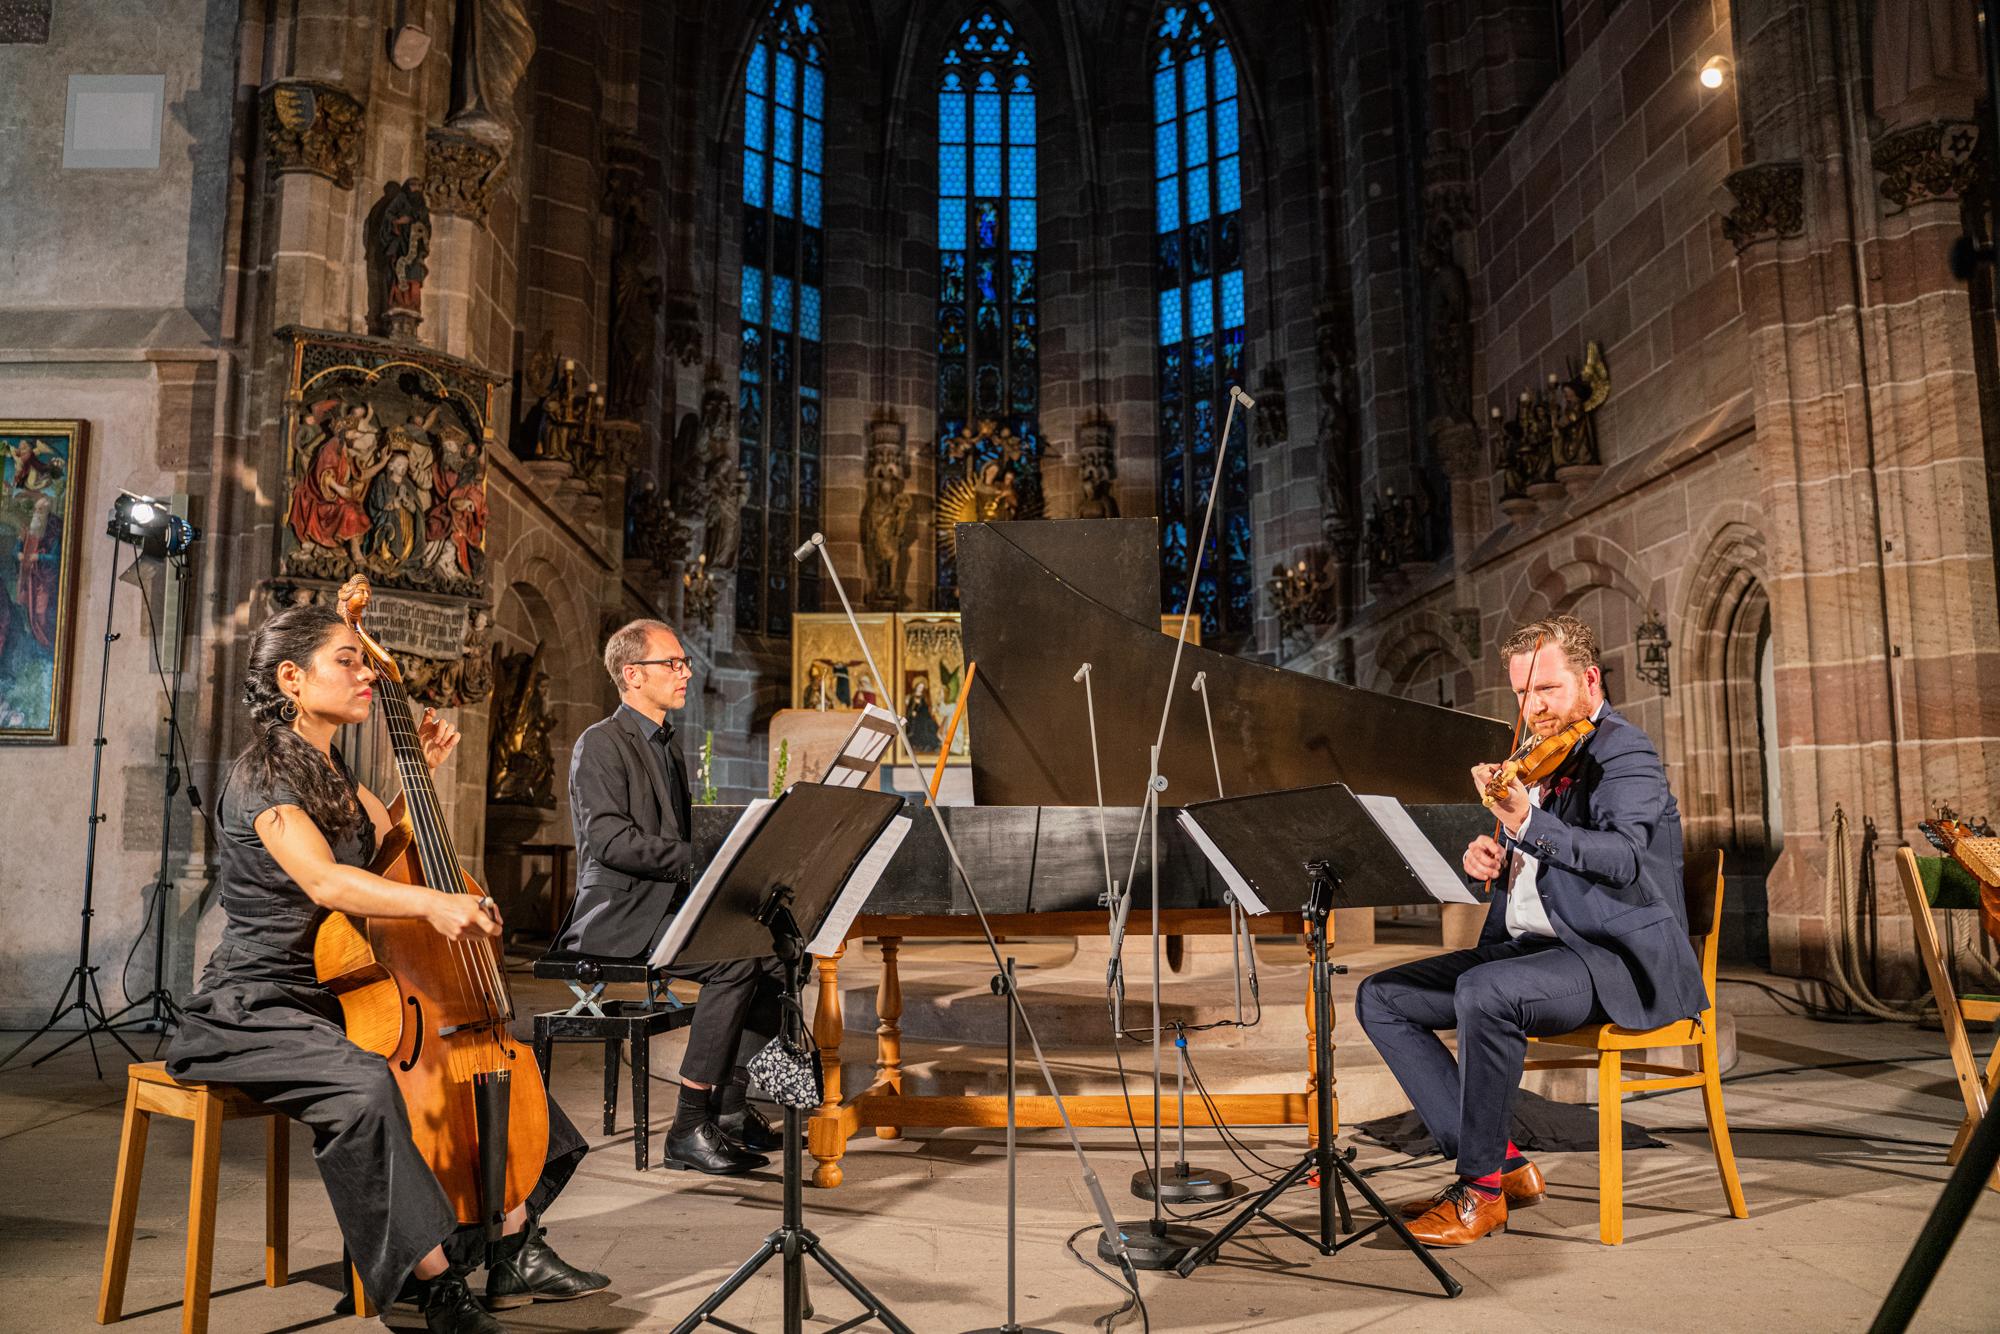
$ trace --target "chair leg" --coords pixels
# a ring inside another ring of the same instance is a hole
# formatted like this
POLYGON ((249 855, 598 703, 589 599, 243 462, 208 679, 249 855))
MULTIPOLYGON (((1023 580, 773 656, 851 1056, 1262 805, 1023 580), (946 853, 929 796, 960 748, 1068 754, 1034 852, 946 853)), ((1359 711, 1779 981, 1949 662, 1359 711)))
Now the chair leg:
MULTIPOLYGON (((1996 1043, 1987 1063, 1983 1084, 1984 1093, 1989 1107, 2000 1092, 2000 1043, 1996 1043)), ((1946 1163, 1954 1166, 1958 1163, 1977 1124, 1976 1120, 1969 1112, 1962 1120, 1946 1158, 1946 1163)), ((1988 1187, 2000 1192, 2000 1170, 1988 1180, 1988 1187)))
POLYGON ((267 1117, 266 1270, 266 1287, 282 1287, 288 1284, 288 1246, 290 1131, 288 1118, 280 1114, 267 1117))
POLYGON ((369 1297, 358 1268, 350 1266, 350 1280, 352 1284, 354 1313, 358 1318, 369 1319, 376 1317, 379 1313, 369 1297))
POLYGON ((151 1114, 138 1107, 138 1081, 129 1081, 100 1294, 96 1319, 99 1324, 117 1323, 122 1317, 122 1303, 127 1277, 151 1114))
POLYGON ((616 1111, 618 1100, 622 1039, 612 1038, 605 1041, 603 1133, 607 1136, 615 1134, 616 1111))
POLYGON ((1617 1050, 1600 1051, 1598 1067, 1600 1188, 1600 1241, 1607 1245, 1622 1245, 1622 1178, 1621 1055, 1617 1050))
POLYGON ((637 1170, 643 1173, 648 1170, 649 1148, 649 1079, 649 1040, 643 1024, 632 1026, 630 1062, 632 1085, 632 1105, 634 1124, 635 1163, 637 1170))
POLYGON ((213 1254, 221 1130, 223 1123, 221 1098, 212 1094, 200 1098, 195 1121, 189 1203, 182 1327, 183 1334, 204 1334, 207 1329, 213 1254))
POLYGON ((1732 1216, 1741 1219, 1749 1216, 1735 1161, 1720 1086, 1719 1054, 1714 1036, 1707 1036, 1701 1045, 1701 1059, 1705 1078, 1702 1089, 1706 1120, 1717 1167, 1732 1216))

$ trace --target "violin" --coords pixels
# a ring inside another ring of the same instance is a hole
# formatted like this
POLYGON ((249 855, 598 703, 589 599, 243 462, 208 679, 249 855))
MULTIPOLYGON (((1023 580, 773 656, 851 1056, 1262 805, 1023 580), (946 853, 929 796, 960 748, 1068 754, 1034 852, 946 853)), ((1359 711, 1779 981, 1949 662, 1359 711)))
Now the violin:
POLYGON ((1545 737, 1530 736, 1492 775, 1482 795, 1483 804, 1489 808, 1504 798, 1515 781, 1529 786, 1542 782, 1561 768, 1577 745, 1595 731, 1594 723, 1588 719, 1580 719, 1555 734, 1545 737))
POLYGON ((1980 914, 1982 927, 1990 938, 2000 944, 2000 840, 1982 818, 1976 825, 1957 818, 1949 807, 1940 807, 1937 818, 1919 823, 1918 829, 1939 850, 1950 856, 1980 884, 1980 914))
MULTIPOLYGON (((322 924, 315 941, 315 974, 339 999, 350 1041, 387 1058, 408 1110, 413 1141, 451 1200, 461 1224, 483 1223, 489 1241, 499 1240, 506 1215, 526 1199, 543 1172, 548 1136, 547 1096, 538 1063, 508 1032, 514 1009, 500 944, 489 936, 450 941, 421 919, 356 918, 335 912, 322 924)), ((372 666, 403 789, 388 812, 395 822, 368 870, 398 883, 486 897, 460 866, 421 744, 398 664, 360 626, 371 593, 364 577, 356 575, 337 595, 342 618, 356 633, 372 666)))

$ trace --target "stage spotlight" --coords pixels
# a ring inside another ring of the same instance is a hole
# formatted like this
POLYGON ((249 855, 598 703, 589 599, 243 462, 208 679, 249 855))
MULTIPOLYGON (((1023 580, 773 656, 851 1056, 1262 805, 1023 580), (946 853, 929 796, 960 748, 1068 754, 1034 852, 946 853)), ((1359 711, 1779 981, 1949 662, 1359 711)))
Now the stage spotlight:
POLYGON ((166 505, 152 497, 122 491, 113 504, 106 532, 116 540, 136 546, 139 559, 157 562, 182 556, 201 537, 200 530, 183 518, 170 512, 166 505))
POLYGON ((1727 57, 1715 56, 1705 63, 1700 72, 1699 78, 1702 85, 1711 90, 1720 88, 1728 74, 1731 63, 1727 57))

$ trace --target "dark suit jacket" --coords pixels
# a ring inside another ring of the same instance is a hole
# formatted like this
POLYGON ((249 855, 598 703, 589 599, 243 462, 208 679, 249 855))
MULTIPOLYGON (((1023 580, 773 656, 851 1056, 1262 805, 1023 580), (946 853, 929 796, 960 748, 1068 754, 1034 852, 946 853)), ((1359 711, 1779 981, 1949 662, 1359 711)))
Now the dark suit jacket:
POLYGON ((691 803, 680 746, 670 741, 667 749, 674 767, 671 782, 662 776, 651 722, 623 704, 616 713, 585 730, 575 743, 570 771, 569 794, 578 853, 577 895, 555 947, 604 956, 631 957, 648 951, 657 942, 692 877, 691 803))
MULTIPOLYGON (((1699 963, 1690 944, 1682 883, 1682 830, 1677 805, 1658 755, 1644 731, 1607 706, 1595 731, 1578 746, 1551 781, 1572 780, 1524 823, 1521 840, 1506 841, 1539 859, 1536 887, 1559 938, 1587 962, 1598 998, 1615 1024, 1630 1028, 1649 1028, 1697 1015, 1707 1005, 1699 963)), ((1508 897, 1503 887, 1493 896, 1480 944, 1505 941, 1508 897)))

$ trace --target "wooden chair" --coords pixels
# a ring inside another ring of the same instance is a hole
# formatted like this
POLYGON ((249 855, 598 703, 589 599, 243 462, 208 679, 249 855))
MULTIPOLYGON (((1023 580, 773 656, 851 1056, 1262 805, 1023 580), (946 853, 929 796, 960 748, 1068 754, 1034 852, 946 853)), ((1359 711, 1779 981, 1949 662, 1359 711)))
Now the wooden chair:
POLYGON ((1709 1003, 1699 1017, 1648 1030, 1630 1030, 1611 1024, 1590 1025, 1559 1036, 1535 1040, 1542 1044, 1593 1049, 1597 1059, 1526 1060, 1525 1069, 1597 1069, 1599 1092, 1600 1241, 1610 1246, 1623 1243, 1622 1142, 1621 1098, 1623 1093, 1700 1087, 1717 1167, 1732 1217, 1749 1216, 1731 1148, 1721 1091, 1715 1001, 1722 891, 1722 853, 1716 852, 1712 875, 1705 857, 1687 863, 1684 882, 1686 908, 1709 1003), (1625 1062, 1622 1054, 1649 1048, 1695 1046, 1699 1059, 1694 1067, 1625 1062), (1621 1071, 1628 1069, 1656 1077, 1626 1080, 1621 1071))
MULTIPOLYGON (((163 1061, 128 1066, 128 1090, 104 1267, 96 1319, 101 1325, 120 1321, 151 1117, 156 1113, 191 1122, 194 1128, 193 1161, 189 1192, 182 1334, 205 1334, 208 1318, 222 1124, 230 1120, 266 1117, 266 1287, 281 1287, 288 1283, 289 1127, 285 1114, 251 1100, 230 1084, 178 1081, 166 1072, 163 1061)), ((357 1315, 375 1314, 357 1275, 352 1276, 357 1315)))
MULTIPOLYGON (((1907 846, 1897 850, 1899 878, 1912 919, 1914 935, 1935 996, 1961 1094, 1967 1110, 1946 1162, 1957 1164, 1972 1133, 2000 1086, 2000 1042, 1995 1046, 1982 1079, 1972 1053, 1966 1027, 1967 1020, 1990 1021, 2000 1018, 2000 997, 1957 995, 1946 972, 1931 910, 1939 906, 1978 906, 1977 885, 1973 884, 1970 902, 1955 904, 1947 887, 1947 876, 1958 867, 1947 858, 1923 859, 1940 863, 1937 876, 1925 877, 1913 852, 1907 846)), ((1988 1181, 1990 1187, 2000 1191, 2000 1172, 1988 1181)))

